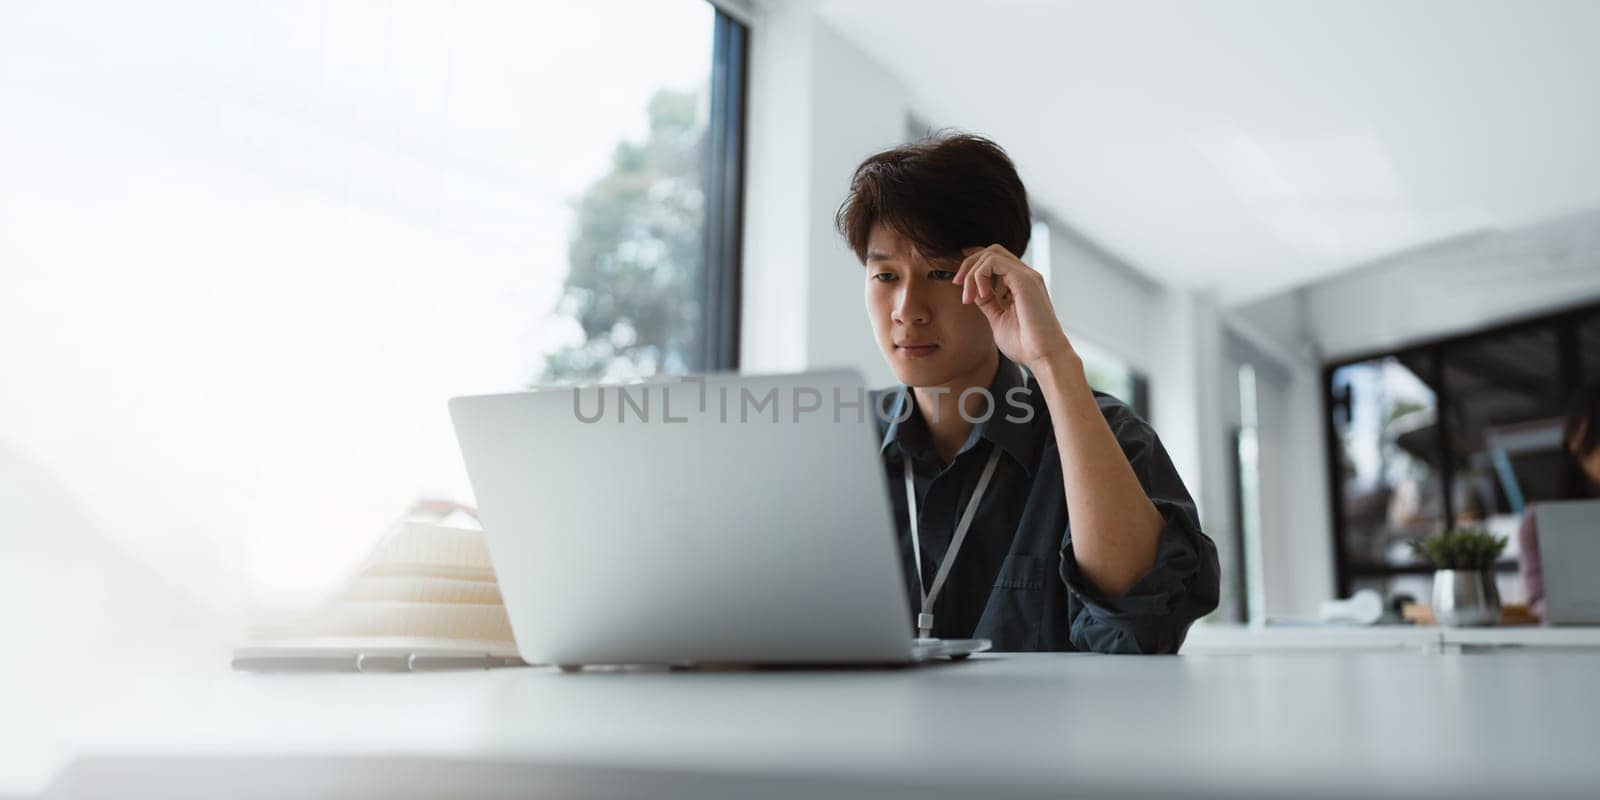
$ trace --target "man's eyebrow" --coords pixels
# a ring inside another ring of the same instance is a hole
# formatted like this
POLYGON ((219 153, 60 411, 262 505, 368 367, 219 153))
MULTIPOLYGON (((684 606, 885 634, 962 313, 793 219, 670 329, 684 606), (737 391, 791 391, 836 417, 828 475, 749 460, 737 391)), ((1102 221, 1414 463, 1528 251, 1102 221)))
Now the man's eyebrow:
POLYGON ((874 250, 869 250, 865 259, 869 262, 874 261, 890 260, 892 257, 891 255, 882 251, 874 250))

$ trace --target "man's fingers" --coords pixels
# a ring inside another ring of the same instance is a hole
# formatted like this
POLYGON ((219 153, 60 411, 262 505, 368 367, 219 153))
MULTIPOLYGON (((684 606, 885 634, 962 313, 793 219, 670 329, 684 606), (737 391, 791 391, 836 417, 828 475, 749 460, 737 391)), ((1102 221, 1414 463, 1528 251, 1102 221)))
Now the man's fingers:
POLYGON ((978 261, 998 250, 1003 253, 1007 251, 997 245, 992 245, 988 247, 969 247, 961 250, 964 257, 956 275, 952 279, 952 283, 960 284, 964 282, 967 276, 967 271, 974 267, 978 261))
MULTIPOLYGON (((962 303, 984 303, 998 296, 1009 297, 1012 293, 1005 276, 1011 273, 1010 265, 1013 261, 1020 267, 1025 266, 1006 250, 996 244, 985 248, 966 248, 962 250, 964 258, 951 281, 962 286, 962 303)), ((1028 270, 1022 269, 1022 274, 1028 270)))
POLYGON ((978 283, 979 292, 981 297, 989 298, 994 296, 998 288, 1005 284, 1005 275, 1010 272, 1009 263, 997 255, 991 253, 990 257, 984 260, 983 267, 978 283))
POLYGON ((987 261, 989 255, 985 252, 975 255, 973 263, 964 266, 961 278, 963 303, 974 302, 980 298, 976 283, 976 277, 987 261))
POLYGON ((977 248, 968 248, 962 251, 965 255, 963 260, 957 270, 955 276, 950 280, 954 284, 961 284, 965 279, 967 272, 984 253, 983 249, 977 248))

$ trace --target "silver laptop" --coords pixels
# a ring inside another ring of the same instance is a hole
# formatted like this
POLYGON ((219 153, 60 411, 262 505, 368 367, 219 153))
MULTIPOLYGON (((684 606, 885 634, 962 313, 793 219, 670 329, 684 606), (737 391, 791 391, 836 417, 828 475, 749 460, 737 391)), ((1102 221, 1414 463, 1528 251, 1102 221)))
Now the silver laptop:
POLYGON ((453 398, 449 406, 518 648, 525 660, 573 669, 596 664, 894 664, 965 655, 989 647, 987 640, 916 640, 871 407, 860 375, 850 370, 787 375, 668 378, 632 385, 542 389, 524 393, 453 398))
POLYGON ((1538 536, 1545 594, 1545 621, 1554 625, 1585 625, 1600 624, 1600 584, 1594 577, 1600 569, 1600 500, 1542 502, 1537 505, 1538 536))

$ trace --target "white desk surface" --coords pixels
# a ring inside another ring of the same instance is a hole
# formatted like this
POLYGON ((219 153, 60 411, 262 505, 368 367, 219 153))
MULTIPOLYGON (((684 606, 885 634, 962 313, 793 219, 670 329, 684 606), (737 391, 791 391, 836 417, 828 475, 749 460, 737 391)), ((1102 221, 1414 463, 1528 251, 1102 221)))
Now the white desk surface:
POLYGON ((867 794, 878 796, 1114 796, 1477 797, 1592 796, 1599 783, 1600 652, 1509 653, 1418 657, 1407 653, 1273 653, 1245 656, 1114 657, 1091 655, 991 655, 963 663, 893 671, 597 672, 566 676, 548 668, 412 674, 256 674, 231 672, 221 660, 189 675, 140 669, 100 676, 100 690, 61 714, 54 699, 24 697, 0 725, 0 793, 36 790, 54 776, 59 796, 508 797, 519 793, 676 796, 867 794), (71 755, 99 757, 57 773, 71 755))
POLYGON ((1459 628, 1401 625, 1377 626, 1253 626, 1225 625, 1197 625, 1191 628, 1183 649, 1186 654, 1238 654, 1284 652, 1408 652, 1412 653, 1483 652, 1512 648, 1543 650, 1590 649, 1600 652, 1600 627, 1507 626, 1480 628, 1459 628))
POLYGON ((1300 652, 1315 651, 1348 652, 1356 651, 1420 653, 1438 649, 1439 629, 1413 626, 1254 626, 1222 624, 1192 626, 1182 650, 1187 654, 1240 654, 1262 652, 1300 652))
POLYGON ((1441 639, 1447 645, 1460 645, 1484 647, 1550 648, 1600 648, 1600 627, 1592 626, 1562 627, 1520 626, 1481 628, 1441 628, 1441 639))

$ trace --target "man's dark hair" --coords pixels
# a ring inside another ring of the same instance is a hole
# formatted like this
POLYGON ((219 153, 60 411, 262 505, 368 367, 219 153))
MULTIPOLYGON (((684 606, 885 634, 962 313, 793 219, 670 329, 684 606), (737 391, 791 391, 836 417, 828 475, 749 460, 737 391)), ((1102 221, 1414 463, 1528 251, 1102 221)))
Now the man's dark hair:
POLYGON ((872 155, 859 165, 852 178, 849 191, 836 216, 836 226, 860 260, 865 262, 867 244, 873 225, 881 222, 911 241, 925 259, 959 258, 962 249, 999 244, 1019 257, 1028 245, 1032 223, 1025 189, 1006 151, 990 140, 970 134, 942 133, 872 155))

